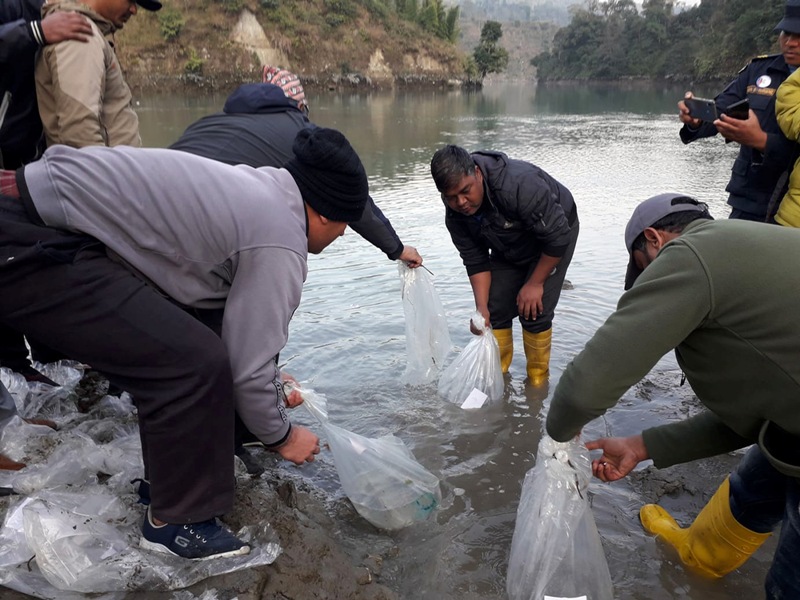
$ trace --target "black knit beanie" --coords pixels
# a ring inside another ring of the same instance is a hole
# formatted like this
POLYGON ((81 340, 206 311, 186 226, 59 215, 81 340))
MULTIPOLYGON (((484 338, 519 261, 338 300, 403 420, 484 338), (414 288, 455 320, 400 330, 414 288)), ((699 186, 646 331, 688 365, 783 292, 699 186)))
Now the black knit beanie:
POLYGON ((302 195, 304 201, 321 215, 333 221, 352 222, 361 219, 368 196, 368 183, 366 174, 359 157, 343 134, 336 130, 327 128, 305 128, 298 133, 293 144, 294 157, 285 164, 285 168, 291 173, 302 195))

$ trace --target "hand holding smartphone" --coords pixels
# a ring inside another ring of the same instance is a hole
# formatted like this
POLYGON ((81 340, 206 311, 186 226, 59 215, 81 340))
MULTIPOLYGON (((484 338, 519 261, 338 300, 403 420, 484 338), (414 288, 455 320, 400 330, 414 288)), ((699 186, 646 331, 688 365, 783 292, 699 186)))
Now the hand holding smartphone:
POLYGON ((747 120, 749 117, 750 106, 749 105, 749 100, 746 98, 728 106, 724 111, 725 115, 741 120, 747 120))
POLYGON ((714 122, 718 117, 717 108, 714 100, 694 97, 684 98, 684 102, 689 111, 689 115, 695 119, 699 119, 706 122, 714 122))

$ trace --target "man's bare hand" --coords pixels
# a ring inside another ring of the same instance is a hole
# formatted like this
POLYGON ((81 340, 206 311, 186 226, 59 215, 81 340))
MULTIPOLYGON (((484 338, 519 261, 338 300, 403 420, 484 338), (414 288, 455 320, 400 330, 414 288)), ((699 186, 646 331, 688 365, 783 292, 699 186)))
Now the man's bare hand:
POLYGON ((726 140, 756 149, 761 152, 765 152, 767 141, 767 135, 763 130, 755 113, 751 109, 747 119, 739 119, 723 114, 714 123, 718 131, 726 140))
MULTIPOLYGON (((490 315, 487 307, 480 307, 476 310, 484 317, 484 324, 485 328, 489 328, 491 326, 490 321, 490 315)), ((470 322, 470 330, 473 335, 481 335, 485 332, 477 328, 476 328, 471 319, 470 322)))
POLYGON ((299 390, 300 386, 296 379, 288 373, 282 371, 281 376, 284 386, 284 390, 287 408, 294 408, 303 403, 303 398, 299 390))
POLYGON ((543 296, 544 290, 542 284, 533 283, 529 280, 520 290, 516 299, 519 315, 526 320, 536 320, 537 316, 543 313, 543 296))
POLYGON ((41 22, 41 28, 47 44, 53 44, 68 40, 75 40, 83 42, 87 42, 92 35, 92 28, 88 19, 82 15, 74 12, 56 11, 48 14, 41 22))
POLYGON ((603 438, 585 443, 588 450, 604 450, 601 458, 592 461, 592 470, 594 476, 606 482, 619 480, 624 477, 642 461, 650 458, 641 435, 636 435, 625 438, 603 438))
POLYGON ((293 425, 287 441, 275 450, 278 453, 285 459, 297 465, 301 465, 307 462, 313 462, 316 456, 320 451, 319 438, 314 433, 307 429, 299 426, 293 425))
MULTIPOLYGON (((678 104, 680 121, 685 124, 694 129, 699 128, 702 122, 701 120, 690 116, 689 109, 682 99, 678 104)), ((688 99, 693 97, 693 93, 691 91, 687 91, 684 96, 684 99, 688 99)))
POLYGON ((403 252, 401 254, 397 259, 404 262, 408 267, 412 268, 416 268, 422 265, 423 261, 422 257, 414 247, 410 246, 404 246, 403 252))

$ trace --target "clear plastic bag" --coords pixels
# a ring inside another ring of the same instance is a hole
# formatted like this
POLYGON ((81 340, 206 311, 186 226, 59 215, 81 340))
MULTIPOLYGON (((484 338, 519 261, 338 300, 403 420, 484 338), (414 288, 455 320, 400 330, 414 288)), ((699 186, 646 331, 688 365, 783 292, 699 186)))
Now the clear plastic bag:
MULTIPOLYGON (((211 576, 273 563, 281 551, 276 536, 267 523, 241 529, 236 535, 251 544, 250 555, 215 561, 187 561, 174 556, 138 550, 143 511, 135 501, 131 479, 142 476, 141 446, 131 399, 124 394, 119 397, 107 396, 91 406, 89 413, 74 413, 64 416, 70 427, 57 430, 29 424, 16 415, 8 420, 0 436, 0 451, 27 461, 28 466, 20 471, 0 471, 0 486, 30 496, 11 500, 0 533, 0 585, 34 597, 57 600, 82 600, 90 592, 96 600, 122 599, 130 591, 164 591, 186 587, 211 576)), ((44 391, 32 386, 26 391, 21 384, 14 389, 27 401, 37 400, 44 391)), ((48 375, 58 382, 66 381, 51 370, 48 375)))
POLYGON ((422 268, 410 268, 401 261, 397 261, 402 283, 402 296, 405 319, 407 365, 403 377, 404 382, 413 385, 419 385, 429 383, 435 380, 451 347, 451 341, 443 307, 430 274, 422 268))
POLYGON ((134 591, 163 591, 186 587, 208 577, 272 563, 281 552, 280 546, 270 541, 274 536, 268 526, 246 528, 236 533, 240 538, 254 543, 250 555, 215 561, 187 561, 171 555, 142 551, 138 547, 142 511, 99 486, 89 485, 77 491, 43 492, 11 506, 0 534, 0 547, 10 547, 13 543, 13 550, 0 553, 0 584, 37 597, 63 599, 86 596, 74 596, 68 592, 95 593, 134 591))
POLYGON ((560 443, 545 435, 539 443, 536 465, 525 475, 512 544, 507 577, 507 590, 510 600, 542 600, 547 598, 597 600, 613 600, 613 587, 601 542, 589 503, 588 486, 591 475, 591 465, 588 450, 577 440, 560 443))
POLYGON ((0 381, 8 390, 14 399, 19 415, 24 418, 31 418, 36 416, 57 417, 71 410, 71 403, 66 401, 82 377, 82 365, 73 361, 64 360, 44 365, 35 361, 32 366, 59 385, 55 386, 38 382, 27 382, 23 376, 6 368, 0 368, 0 381))
POLYGON ((309 389, 299 389, 304 401, 303 405, 319 420, 326 434, 343 490, 353 504, 358 513, 378 528, 396 530, 431 517, 441 502, 441 493, 438 478, 420 465, 402 441, 392 434, 378 438, 368 438, 331 424, 328 419, 325 398, 309 389))
POLYGON ((501 399, 504 391, 504 383, 497 341, 480 313, 476 312, 472 319, 472 324, 483 333, 473 338, 450 365, 446 367, 439 380, 438 391, 440 395, 449 401, 465 408, 479 407, 483 403, 472 402, 476 395, 474 390, 485 396, 484 400, 491 402, 501 399), (469 403, 465 403, 469 397, 469 403))

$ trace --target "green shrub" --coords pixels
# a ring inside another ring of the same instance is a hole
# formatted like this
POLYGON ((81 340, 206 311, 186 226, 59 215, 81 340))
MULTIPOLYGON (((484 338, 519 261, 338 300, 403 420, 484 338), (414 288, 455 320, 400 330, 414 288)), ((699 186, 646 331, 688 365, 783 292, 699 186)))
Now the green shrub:
POLYGON ((357 7, 355 3, 350 0, 324 0, 325 7, 328 14, 332 13, 347 18, 354 18, 357 14, 357 7))
POLYGON ((157 13, 157 18, 161 33, 165 40, 170 41, 176 39, 179 35, 185 23, 184 19, 179 11, 173 8, 166 7, 157 13))
POLYGON ((221 0, 222 8, 227 12, 232 13, 236 13, 241 12, 244 7, 244 0, 221 0))
POLYGON ((346 16, 334 13, 332 13, 325 16, 325 22, 332 28, 336 28, 350 20, 346 16))
POLYGON ((189 48, 189 56, 184 66, 184 72, 188 74, 198 75, 202 74, 204 61, 197 53, 194 48, 189 48))

